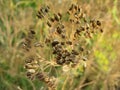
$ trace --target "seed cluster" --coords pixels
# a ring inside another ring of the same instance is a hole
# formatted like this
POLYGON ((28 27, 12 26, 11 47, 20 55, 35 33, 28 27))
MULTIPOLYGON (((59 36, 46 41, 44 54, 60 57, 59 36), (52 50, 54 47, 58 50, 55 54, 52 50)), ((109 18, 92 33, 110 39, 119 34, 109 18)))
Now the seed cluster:
POLYGON ((30 79, 32 80, 36 78, 40 80, 41 81, 45 82, 48 86, 49 88, 50 86, 53 90, 55 87, 55 78, 53 77, 48 77, 48 76, 44 74, 44 72, 39 71, 41 60, 42 58, 41 57, 37 57, 34 53, 32 55, 31 52, 32 51, 34 50, 31 48, 36 47, 43 47, 40 43, 36 42, 34 44, 33 40, 35 39, 35 31, 34 30, 30 30, 28 33, 28 36, 26 37, 24 42, 23 43, 23 47, 26 52, 27 50, 28 55, 25 60, 25 67, 27 71, 26 72, 26 76, 30 79))
MULTIPOLYGON (((39 67, 39 63, 38 65, 39 61, 38 63, 37 59, 35 59, 36 57, 32 54, 31 56, 31 54, 27 56, 25 60, 25 67, 27 71, 26 74, 28 78, 33 79, 34 79, 35 74, 37 71, 39 67)), ((27 53, 31 53, 33 47, 34 47, 33 43, 35 36, 35 31, 32 29, 30 29, 27 36, 24 41, 23 43, 23 47, 26 52, 27 53)))
POLYGON ((41 19, 45 17, 49 11, 50 7, 49 9, 49 6, 45 6, 41 7, 37 14, 37 17, 41 19))
POLYGON ((32 42, 34 38, 35 34, 35 32, 34 31, 30 29, 29 33, 28 31, 28 36, 26 37, 24 42, 23 43, 23 47, 26 51, 30 51, 30 50, 32 47, 32 42))
POLYGON ((56 79, 53 77, 49 77, 44 74, 45 73, 40 72, 36 74, 37 79, 39 79, 39 80, 44 82, 49 86, 47 87, 52 87, 50 88, 55 89, 55 85, 56 79))
POLYGON ((82 9, 79 5, 75 5, 73 3, 67 12, 70 16, 70 17, 69 21, 74 24, 77 24, 77 26, 76 30, 74 34, 74 37, 78 36, 82 34, 84 34, 85 37, 87 37, 91 38, 93 33, 95 33, 100 30, 100 32, 104 32, 103 31, 101 27, 101 22, 99 20, 89 19, 89 17, 87 17, 85 13, 84 13, 82 9))
POLYGON ((69 9, 65 12, 65 15, 59 12, 52 12, 52 11, 49 6, 42 6, 39 11, 38 10, 37 17, 41 20, 45 19, 44 20, 46 24, 46 28, 47 26, 49 29, 49 34, 45 37, 45 41, 42 44, 38 42, 34 42, 35 36, 35 32, 34 30, 30 30, 28 33, 28 35, 25 39, 24 44, 23 42, 23 47, 30 55, 28 56, 27 57, 25 61, 25 67, 27 70, 27 75, 30 79, 34 79, 35 77, 44 82, 50 87, 55 88, 55 79, 52 78, 46 75, 45 75, 43 71, 40 71, 41 65, 41 64, 45 62, 43 59, 42 55, 41 58, 37 57, 35 53, 32 53, 36 47, 40 47, 44 49, 44 45, 52 50, 52 52, 51 54, 53 58, 49 61, 55 61, 56 64, 61 66, 65 65, 76 66, 79 62, 81 60, 86 61, 90 53, 89 49, 88 48, 88 44, 86 41, 86 39, 90 39, 94 36, 93 35, 99 32, 103 32, 101 23, 99 20, 91 19, 88 17, 86 15, 83 11, 81 7, 78 5, 72 4, 69 9), (67 14, 68 18, 67 20, 64 20, 64 16, 65 18, 67 14), (43 60, 42 62, 39 60, 43 60), (31 53, 33 54, 31 56, 31 53))
POLYGON ((52 42, 53 54, 56 55, 56 63, 60 65, 66 64, 70 64, 70 62, 74 63, 78 63, 77 62, 75 59, 77 55, 78 57, 79 53, 78 51, 77 53, 77 51, 73 49, 74 50, 68 51, 68 50, 64 48, 65 44, 69 44, 70 45, 73 43, 69 41, 68 41, 65 43, 66 42, 62 42, 60 43, 59 41, 55 40, 52 42))
MULTIPOLYGON (((98 31, 103 32, 102 28, 101 27, 101 22, 99 20, 89 19, 83 11, 81 7, 78 5, 72 4, 66 13, 67 14, 69 15, 69 18, 67 22, 72 26, 73 25, 75 26, 72 31, 74 33, 71 33, 67 34, 67 32, 66 28, 68 27, 64 22, 62 18, 63 16, 60 12, 56 13, 53 13, 53 16, 49 16, 49 18, 47 20, 47 24, 50 28, 54 29, 54 30, 51 36, 53 37, 47 37, 52 39, 46 39, 46 41, 50 41, 47 43, 50 43, 52 47, 53 51, 53 55, 54 54, 56 59, 56 63, 60 65, 67 64, 67 65, 71 63, 74 64, 78 63, 80 61, 76 59, 78 58, 76 57, 81 57, 82 60, 86 61, 87 59, 87 53, 85 56, 84 54, 89 51, 83 49, 81 45, 80 47, 79 44, 84 46, 86 49, 85 44, 85 43, 78 42, 76 41, 80 41, 81 37, 85 36, 84 37, 83 39, 82 37, 82 41, 85 41, 86 38, 92 38, 92 35, 98 31), (66 48, 70 46, 72 48, 68 49, 70 48, 66 48), (74 38, 69 38, 72 36, 74 38), (78 48, 79 45, 79 50, 77 50, 78 48)), ((38 12, 39 14, 39 11, 38 12)))

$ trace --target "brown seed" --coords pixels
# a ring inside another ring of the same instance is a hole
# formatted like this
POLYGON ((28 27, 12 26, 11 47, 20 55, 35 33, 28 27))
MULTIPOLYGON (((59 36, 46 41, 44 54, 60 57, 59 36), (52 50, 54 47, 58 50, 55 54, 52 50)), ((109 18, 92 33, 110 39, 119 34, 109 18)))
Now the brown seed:
POLYGON ((45 43, 50 43, 52 41, 50 39, 46 38, 45 43))
POLYGON ((90 21, 93 28, 97 27, 96 26, 95 20, 91 20, 93 21, 90 21))
POLYGON ((44 80, 45 78, 43 74, 44 73, 40 73, 40 72, 36 74, 36 77, 40 80, 44 80))
POLYGON ((101 26, 101 23, 98 19, 97 22, 96 22, 98 26, 101 26))
POLYGON ((83 57, 82 58, 83 61, 87 61, 88 60, 85 56, 83 57))
POLYGON ((31 30, 30 29, 31 34, 35 34, 35 31, 31 30))
POLYGON ((53 47, 57 45, 58 43, 59 45, 59 41, 55 40, 52 42, 52 45, 53 47))
POLYGON ((47 24, 50 28, 51 27, 51 23, 48 21, 47 20, 47 24))
POLYGON ((61 42, 61 45, 65 45, 65 42, 61 42))
POLYGON ((49 6, 46 6, 45 8, 45 12, 48 13, 49 11, 49 6))
POLYGON ((38 11, 37 17, 40 19, 42 19, 44 17, 40 11, 38 11))
POLYGON ((78 10, 79 14, 81 10, 79 6, 78 10))
POLYGON ((64 59, 59 59, 61 60, 57 60, 56 63, 62 65, 66 62, 65 61, 64 59))
POLYGON ((57 15, 55 14, 54 13, 54 17, 56 21, 59 21, 59 19, 57 15))
POLYGON ((28 77, 32 75, 32 73, 28 72, 27 71, 26 76, 28 76, 28 77))
POLYGON ((72 45, 72 42, 70 41, 66 41, 66 44, 71 45, 72 45))
POLYGON ((79 22, 77 19, 76 24, 80 24, 80 20, 79 22))
POLYGON ((24 61, 27 63, 31 63, 34 59, 34 57, 29 57, 24 61))
POLYGON ((57 27, 57 33, 60 34, 62 33, 62 29, 59 27, 57 27))
POLYGON ((83 47, 79 47, 80 52, 81 51, 84 51, 84 48, 83 47))
POLYGON ((37 14, 36 16, 40 19, 44 18, 40 15, 38 14, 37 14))
POLYGON ((72 19, 70 19, 71 24, 73 22, 75 21, 72 19))
POLYGON ((84 31, 85 29, 84 25, 83 27, 82 25, 80 28, 81 31, 84 31))
POLYGON ((53 18, 49 18, 50 21, 53 22, 54 22, 54 19, 53 18))
POLYGON ((61 13, 58 13, 58 14, 61 20, 62 16, 61 13))
POLYGON ((103 31, 103 29, 100 29, 101 34, 103 31))
POLYGON ((76 50, 72 50, 72 54, 76 55, 80 55, 79 54, 76 50))
POLYGON ((66 13, 70 15, 71 14, 70 11, 66 11, 68 12, 66 13))
POLYGON ((75 5, 73 3, 69 9, 70 12, 74 7, 75 5))
POLYGON ((75 10, 77 10, 78 6, 77 8, 77 5, 74 5, 75 10))

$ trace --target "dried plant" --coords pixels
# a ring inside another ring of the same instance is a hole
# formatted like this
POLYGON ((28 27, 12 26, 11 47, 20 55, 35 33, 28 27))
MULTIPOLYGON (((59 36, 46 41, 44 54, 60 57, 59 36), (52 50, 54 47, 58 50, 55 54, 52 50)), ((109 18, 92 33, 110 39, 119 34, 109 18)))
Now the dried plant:
MULTIPOLYGON (((42 6, 41 7, 37 14, 38 19, 42 20, 40 21, 44 20, 47 28, 48 28, 47 34, 46 34, 43 42, 38 42, 35 36, 36 34, 34 28, 29 30, 28 35, 23 43, 23 47, 26 53, 25 67, 27 71, 27 77, 33 80, 34 79, 36 78, 46 83, 49 88, 55 89, 56 87, 56 82, 58 83, 57 75, 55 79, 55 77, 54 74, 51 78, 49 71, 47 71, 47 65, 55 68, 58 67, 63 67, 64 70, 65 68, 64 67, 66 66, 70 68, 74 68, 81 63, 81 60, 85 61, 88 60, 88 57, 90 53, 90 47, 88 42, 86 41, 92 39, 96 33, 101 32, 103 32, 100 20, 90 19, 78 4, 72 4, 68 10, 63 14, 60 12, 52 12, 51 8, 50 7, 46 5, 42 6), (48 60, 47 61, 45 56, 42 56, 42 54, 40 51, 44 50, 44 47, 49 48, 51 52, 49 54, 51 58, 48 60), (47 75, 45 74, 46 72, 47 74, 47 75)), ((86 64, 84 64, 84 69, 86 68, 86 64)), ((59 72, 57 69, 55 70, 58 72, 59 72)))

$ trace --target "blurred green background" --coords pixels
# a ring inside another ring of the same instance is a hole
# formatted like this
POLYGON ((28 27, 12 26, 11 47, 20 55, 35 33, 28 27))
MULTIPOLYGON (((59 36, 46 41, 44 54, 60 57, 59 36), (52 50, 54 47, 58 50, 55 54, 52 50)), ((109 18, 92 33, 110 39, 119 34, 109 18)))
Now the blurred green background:
MULTIPOLYGON (((72 0, 20 0, 0 0, 0 90, 48 90, 44 86, 42 82, 38 81, 39 80, 31 81, 26 78, 25 74, 24 63, 23 51, 21 49, 21 43, 24 38, 25 37, 30 26, 31 25, 36 25, 36 30, 40 30, 44 28, 41 22, 37 19, 36 14, 37 11, 42 4, 50 4, 53 8, 55 12, 57 9, 62 10, 69 4, 73 2, 78 2, 82 7, 87 12, 88 16, 100 19, 102 21, 103 25, 104 32, 98 36, 97 35, 94 39, 92 43, 90 40, 92 47, 93 52, 92 52, 88 62, 87 72, 86 72, 84 76, 79 70, 75 71, 74 70, 76 77, 71 80, 73 80, 72 84, 68 83, 71 79, 69 78, 65 87, 62 82, 58 85, 58 90, 120 90, 120 10, 120 0, 72 0)), ((63 82, 66 80, 66 76, 65 75, 62 79, 63 82)), ((39 38, 41 37, 38 33, 37 36, 39 38)))

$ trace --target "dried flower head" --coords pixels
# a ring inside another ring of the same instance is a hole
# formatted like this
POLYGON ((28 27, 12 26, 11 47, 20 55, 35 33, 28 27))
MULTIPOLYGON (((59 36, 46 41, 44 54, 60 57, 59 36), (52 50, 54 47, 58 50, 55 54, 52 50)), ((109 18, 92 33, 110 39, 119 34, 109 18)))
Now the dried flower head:
MULTIPOLYGON (((87 61, 90 53, 88 53, 88 44, 86 41, 86 39, 90 39, 95 35, 93 34, 99 32, 97 31, 103 32, 102 25, 101 21, 99 20, 91 19, 84 13, 82 9, 79 5, 73 4, 68 8, 65 15, 59 12, 52 12, 52 11, 49 6, 42 6, 39 10, 37 14, 37 17, 40 19, 45 19, 46 26, 48 26, 48 30, 49 32, 44 38, 44 42, 42 42, 42 45, 39 41, 37 42, 34 41, 36 33, 34 30, 30 29, 27 36, 24 41, 23 44, 24 49, 29 53, 25 61, 25 67, 27 71, 27 77, 31 79, 37 78, 38 79, 41 81, 42 81, 48 85, 48 87, 55 88, 55 77, 54 79, 48 75, 45 75, 45 70, 46 66, 50 64, 52 66, 56 64, 57 65, 62 67, 65 69, 69 70, 70 67, 74 67, 81 62, 80 61, 80 60, 87 61), (51 50, 49 55, 52 55, 49 57, 54 57, 49 59, 51 60, 45 60, 47 59, 43 56, 44 54, 45 53, 41 54, 43 52, 38 53, 38 49, 35 48, 40 47, 40 51, 44 51, 44 49, 49 48, 49 50, 51 50), (68 20, 65 20, 63 19, 66 14, 68 14, 68 20), (53 61, 55 64, 51 64, 53 61), (40 58, 37 56, 38 54, 40 57, 40 58), (45 44, 45 48, 44 46, 45 44), (69 65, 69 69, 68 67, 69 65)), ((84 65, 85 69, 86 67, 86 62, 84 65)))

